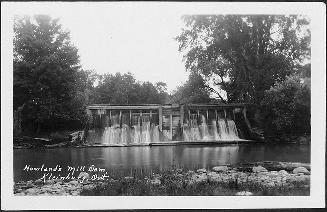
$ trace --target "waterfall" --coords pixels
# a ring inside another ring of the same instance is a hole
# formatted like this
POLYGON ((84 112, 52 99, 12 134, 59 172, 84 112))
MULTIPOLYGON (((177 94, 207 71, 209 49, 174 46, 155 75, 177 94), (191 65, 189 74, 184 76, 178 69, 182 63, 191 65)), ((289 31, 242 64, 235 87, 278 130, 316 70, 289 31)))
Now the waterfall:
POLYGON ((202 115, 201 119, 202 121, 201 125, 200 126, 202 137, 202 141, 208 141, 213 140, 211 134, 210 136, 208 126, 206 122, 206 118, 202 115))
POLYGON ((130 130, 128 125, 124 124, 123 125, 121 129, 121 130, 120 139, 121 137, 120 143, 123 144, 128 144, 128 140, 129 140, 128 138, 130 133, 129 132, 130 130))
POLYGON ((215 120, 213 120, 212 123, 212 129, 214 140, 220 140, 221 139, 218 133, 218 131, 217 124, 215 120))
POLYGON ((143 122, 142 125, 142 130, 141 143, 149 143, 151 142, 151 138, 150 134, 151 130, 150 129, 150 121, 146 122, 143 122))
POLYGON ((152 140, 153 138, 152 142, 160 142, 160 137, 159 126, 155 126, 154 123, 151 128, 152 128, 152 140))
POLYGON ((231 139, 239 139, 239 138, 236 125, 234 121, 232 120, 228 120, 227 123, 228 121, 229 131, 229 135, 231 139))
POLYGON ((218 120, 219 131, 220 137, 223 140, 229 140, 230 138, 228 130, 226 123, 224 119, 222 119, 218 120))
MULTIPOLYGON (((131 116, 132 128, 127 124, 130 123, 127 114, 112 115, 110 121, 111 126, 106 126, 101 138, 101 143, 105 145, 118 145, 141 144, 148 144, 154 142, 165 142, 171 140, 166 138, 172 135, 170 131, 168 130, 161 131, 158 124, 151 123, 152 118, 147 114, 141 114, 138 116, 131 116)), ((210 119, 207 112, 208 121, 204 115, 198 113, 196 114, 191 114, 182 124, 181 129, 173 128, 174 132, 180 132, 180 135, 175 135, 182 137, 183 141, 190 142, 205 141, 203 142, 216 141, 231 141, 239 139, 236 125, 234 121, 230 119, 210 119)))
POLYGON ((232 120, 227 120, 227 124, 224 119, 219 119, 218 122, 218 127, 216 120, 212 120, 210 125, 208 125, 204 116, 202 116, 202 123, 199 125, 197 124, 197 120, 195 119, 188 122, 183 125, 183 137, 184 141, 190 141, 188 142, 197 141, 222 141, 235 140, 239 139, 236 126, 234 121, 232 120))

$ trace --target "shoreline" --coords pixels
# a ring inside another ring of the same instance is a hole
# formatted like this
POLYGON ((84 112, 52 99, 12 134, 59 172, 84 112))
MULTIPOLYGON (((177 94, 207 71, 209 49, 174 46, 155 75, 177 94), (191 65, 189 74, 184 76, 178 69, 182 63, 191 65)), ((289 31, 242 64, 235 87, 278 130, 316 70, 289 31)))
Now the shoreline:
POLYGON ((311 141, 311 137, 307 135, 296 135, 282 136, 277 138, 273 138, 269 137, 263 140, 234 139, 228 140, 223 140, 193 141, 184 141, 180 140, 176 141, 166 141, 143 143, 114 144, 92 143, 88 143, 87 140, 82 142, 82 140, 78 139, 75 135, 79 135, 80 131, 76 131, 78 132, 73 133, 75 137, 70 140, 61 140, 57 141, 47 138, 36 138, 30 137, 14 138, 13 149, 40 149, 44 148, 48 149, 53 148, 68 148, 107 147, 122 147, 155 146, 177 146, 186 145, 209 146, 231 145, 246 144, 299 144, 310 145, 311 141))
POLYGON ((40 195, 71 196, 88 196, 133 195, 137 196, 144 195, 154 196, 159 195, 171 195, 175 196, 184 195, 256 195, 260 196, 265 195, 291 195, 310 195, 310 164, 272 161, 265 161, 261 162, 237 164, 233 165, 216 166, 211 169, 186 170, 173 168, 169 170, 142 176, 135 175, 118 177, 108 176, 108 180, 91 180, 89 172, 80 172, 79 177, 84 179, 83 182, 75 179, 68 181, 58 179, 45 181, 39 180, 22 181, 14 183, 14 195, 19 195, 36 196, 40 195))
POLYGON ((258 141, 246 140, 240 141, 242 140, 238 141, 211 141, 189 142, 182 141, 166 142, 162 142, 139 144, 89 144, 75 145, 68 143, 62 142, 57 144, 47 145, 41 145, 37 146, 30 144, 27 143, 23 145, 15 145, 14 144, 13 149, 40 149, 63 148, 89 148, 104 147, 102 148, 111 147, 143 147, 166 146, 186 146, 190 145, 199 146, 221 146, 228 145, 251 144, 265 144, 269 145, 280 144, 293 144, 306 145, 310 145, 310 144, 293 141, 278 142, 258 141))

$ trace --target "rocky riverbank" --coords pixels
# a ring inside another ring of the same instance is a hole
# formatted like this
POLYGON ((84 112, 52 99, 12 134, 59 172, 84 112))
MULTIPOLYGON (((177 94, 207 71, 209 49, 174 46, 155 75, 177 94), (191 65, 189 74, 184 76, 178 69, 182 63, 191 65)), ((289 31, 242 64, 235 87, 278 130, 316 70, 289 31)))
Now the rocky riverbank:
POLYGON ((309 135, 303 135, 299 136, 293 135, 282 135, 284 136, 274 137, 267 137, 263 140, 268 143, 293 143, 309 145, 311 142, 311 136, 309 135))
POLYGON ((94 181, 90 179, 90 175, 85 172, 79 173, 86 179, 83 182, 75 180, 70 181, 56 180, 41 181, 41 180, 23 182, 19 182, 14 185, 14 195, 97 195, 101 196, 114 195, 208 195, 290 195, 310 195, 310 166, 307 164, 296 163, 264 162, 254 163, 251 169, 240 166, 220 166, 214 167, 210 170, 206 169, 190 170, 174 169, 149 176, 129 176, 117 178, 110 178, 105 181, 94 181), (264 167, 265 164, 270 164, 270 166, 264 167))

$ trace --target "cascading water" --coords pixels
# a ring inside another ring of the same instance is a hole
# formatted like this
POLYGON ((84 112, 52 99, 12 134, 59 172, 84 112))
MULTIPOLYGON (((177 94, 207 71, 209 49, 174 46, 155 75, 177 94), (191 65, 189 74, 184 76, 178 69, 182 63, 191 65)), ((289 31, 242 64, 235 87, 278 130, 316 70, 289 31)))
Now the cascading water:
POLYGON ((160 137, 159 126, 155 126, 153 123, 151 127, 152 131, 152 142, 158 142, 160 141, 160 137))
POLYGON ((111 145, 120 144, 124 145, 133 144, 148 144, 151 142, 160 142, 159 136, 160 138, 159 126, 154 124, 150 122, 150 117, 142 117, 142 125, 140 117, 137 118, 136 123, 133 127, 129 127, 127 124, 123 124, 120 128, 120 121, 118 116, 112 116, 111 121, 112 125, 109 127, 105 127, 104 131, 102 135, 101 143, 105 145, 111 145))
MULTIPOLYGON (((152 117, 143 114, 130 117, 133 124, 131 128, 128 124, 130 119, 126 119, 126 114, 112 115, 110 121, 111 127, 105 127, 101 140, 101 144, 108 145, 118 145, 141 144, 147 144, 157 142, 169 141, 170 139, 165 138, 165 134, 160 130, 158 125, 151 123, 152 117)), ((222 119, 214 120, 216 119, 207 120, 204 115, 199 116, 199 114, 191 114, 188 119, 184 122, 182 126, 180 124, 181 129, 172 132, 179 132, 182 140, 187 142, 206 141, 230 141, 239 140, 237 128, 235 122, 229 119, 222 119)))
POLYGON ((184 141, 220 141, 237 140, 239 139, 236 126, 234 121, 232 120, 227 120, 227 124, 224 119, 219 119, 217 122, 214 120, 211 121, 211 125, 208 125, 206 120, 204 116, 201 116, 202 123, 198 126, 196 118, 189 120, 189 122, 183 125, 183 135, 184 141), (217 123, 218 121, 218 125, 217 127, 217 123))
POLYGON ((219 119, 221 120, 218 120, 219 131, 220 137, 222 140, 229 140, 230 138, 229 134, 228 127, 226 124, 226 121, 223 119, 219 119))
POLYGON ((237 128, 235 122, 232 120, 227 120, 227 121, 229 128, 229 135, 231 139, 239 139, 237 128))
POLYGON ((220 140, 221 139, 218 133, 218 131, 217 124, 215 120, 213 120, 212 123, 212 130, 214 138, 214 140, 220 140))

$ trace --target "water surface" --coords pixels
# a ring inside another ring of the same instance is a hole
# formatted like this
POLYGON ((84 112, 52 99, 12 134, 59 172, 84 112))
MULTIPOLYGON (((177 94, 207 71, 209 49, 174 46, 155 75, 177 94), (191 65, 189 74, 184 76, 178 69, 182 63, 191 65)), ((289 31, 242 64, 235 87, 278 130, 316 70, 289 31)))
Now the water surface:
POLYGON ((105 168, 117 172, 124 172, 129 173, 132 169, 152 170, 162 170, 170 168, 173 165, 187 169, 210 168, 217 165, 230 164, 241 162, 273 161, 296 162, 310 163, 310 145, 284 144, 237 144, 231 145, 203 146, 204 145, 162 146, 106 147, 70 148, 41 149, 37 150, 29 149, 14 149, 14 181, 25 180, 34 180, 40 177, 40 173, 22 171, 27 163, 33 167, 39 167, 43 164, 48 167, 54 167, 59 164, 61 167, 74 166, 89 166, 94 165, 101 168, 105 168))

